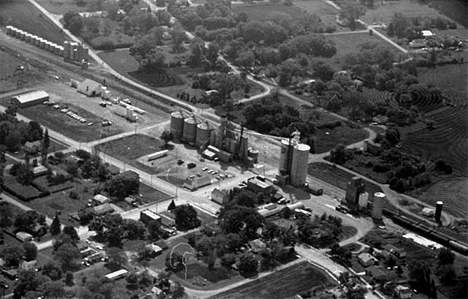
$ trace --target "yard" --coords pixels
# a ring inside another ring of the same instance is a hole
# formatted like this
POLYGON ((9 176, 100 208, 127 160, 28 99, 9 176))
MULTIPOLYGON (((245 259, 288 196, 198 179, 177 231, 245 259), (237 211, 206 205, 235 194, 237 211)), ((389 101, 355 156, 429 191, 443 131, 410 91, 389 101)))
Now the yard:
POLYGON ((215 295, 209 298, 216 299, 235 299, 239 298, 260 299, 268 299, 273 298, 277 299, 286 298, 291 298, 297 294, 316 288, 327 288, 335 286, 335 282, 326 274, 323 271, 316 268, 307 262, 302 262, 275 272, 265 277, 256 280, 222 293, 215 295))
POLYGON ((14 1, 3 1, 0 5, 0 16, 4 19, 6 23, 5 25, 11 25, 35 35, 39 36, 47 40, 51 41, 60 45, 67 39, 67 35, 44 15, 32 4, 26 0, 18 0, 14 1))

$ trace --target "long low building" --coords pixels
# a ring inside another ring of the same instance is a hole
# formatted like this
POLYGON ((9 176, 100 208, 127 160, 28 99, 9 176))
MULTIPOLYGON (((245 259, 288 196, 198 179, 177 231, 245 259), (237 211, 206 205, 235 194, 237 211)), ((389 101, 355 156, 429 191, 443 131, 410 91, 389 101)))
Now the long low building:
POLYGON ((11 99, 11 103, 21 108, 26 107, 32 106, 49 100, 50 97, 48 93, 42 90, 37 90, 39 91, 33 91, 15 96, 11 99))

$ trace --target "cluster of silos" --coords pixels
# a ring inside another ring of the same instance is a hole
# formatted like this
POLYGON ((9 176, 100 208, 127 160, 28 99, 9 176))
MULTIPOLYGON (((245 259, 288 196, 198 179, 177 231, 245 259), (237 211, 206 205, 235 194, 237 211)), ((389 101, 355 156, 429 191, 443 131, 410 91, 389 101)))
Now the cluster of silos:
POLYGON ((63 47, 56 44, 40 37, 29 33, 12 26, 6 26, 6 32, 7 34, 17 38, 37 47, 56 55, 62 55, 63 51, 63 47))
POLYGON ((179 110, 177 111, 174 111, 171 115, 170 129, 174 136, 174 140, 179 140, 187 143, 194 144, 199 147, 205 144, 210 138, 211 132, 213 128, 208 122, 204 121, 192 114, 179 110))
POLYGON ((85 60, 89 60, 89 49, 78 42, 66 41, 64 43, 63 59, 67 60, 80 61, 85 60))
POLYGON ((283 139, 281 142, 281 148, 279 164, 279 171, 281 175, 289 175, 290 183, 295 186, 303 186, 306 182, 308 166, 308 161, 310 149, 309 145, 300 143, 297 139, 290 138, 292 139, 283 139))

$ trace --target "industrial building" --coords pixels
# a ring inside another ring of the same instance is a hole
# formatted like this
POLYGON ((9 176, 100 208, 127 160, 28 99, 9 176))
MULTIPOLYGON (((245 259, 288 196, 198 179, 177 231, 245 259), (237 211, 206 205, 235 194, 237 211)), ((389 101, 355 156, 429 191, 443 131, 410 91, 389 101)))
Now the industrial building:
POLYGON ((39 91, 33 91, 15 96, 11 99, 11 103, 15 105, 20 108, 23 108, 35 105, 49 100, 49 98, 50 98, 48 93, 42 90, 37 90, 39 91))
POLYGON ((211 193, 211 200, 221 205, 222 205, 226 204, 229 200, 229 195, 227 191, 226 190, 222 190, 215 188, 214 188, 211 193))
POLYGON ((240 134, 236 133, 234 124, 229 123, 226 117, 222 116, 220 126, 216 127, 200 117, 185 111, 178 110, 171 113, 171 118, 170 129, 174 136, 174 139, 197 147, 203 150, 202 156, 211 160, 218 158, 222 161, 228 163, 235 159, 239 159, 253 163, 255 154, 253 150, 250 156, 248 154, 248 139, 243 134, 242 128, 240 134))
POLYGON ((302 186, 306 185, 307 172, 308 166, 308 159, 310 150, 310 146, 302 143, 300 143, 300 133, 295 131, 289 139, 283 139, 281 142, 281 149, 279 165, 279 172, 276 177, 277 181, 281 184, 290 183, 295 186, 302 186))
POLYGON ((161 223, 161 217, 155 212, 148 209, 146 209, 140 212, 140 221, 146 224, 147 226, 152 221, 157 221, 155 222, 161 223))
POLYGON ((78 84, 77 88, 78 92, 79 92, 88 96, 88 97, 99 96, 100 96, 102 87, 101 84, 89 79, 87 79, 78 84))
POLYGON ((87 61, 89 60, 89 49, 82 44, 77 42, 67 41, 65 41, 63 45, 64 49, 63 52, 63 56, 64 60, 80 61, 84 60, 87 61))

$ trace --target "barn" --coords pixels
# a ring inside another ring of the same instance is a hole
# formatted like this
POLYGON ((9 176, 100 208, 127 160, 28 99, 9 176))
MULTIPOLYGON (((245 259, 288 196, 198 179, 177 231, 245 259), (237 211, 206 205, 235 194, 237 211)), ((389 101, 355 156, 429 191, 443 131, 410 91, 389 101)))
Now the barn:
POLYGON ((46 92, 42 90, 37 90, 39 91, 33 91, 15 96, 11 99, 11 103, 21 108, 32 106, 49 100, 49 94, 46 92))
POLYGON ((82 93, 90 97, 96 96, 100 96, 101 92, 101 88, 102 89, 100 84, 92 80, 88 79, 85 80, 78 84, 77 88, 78 92, 82 93))

